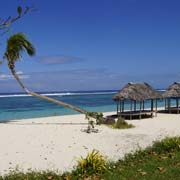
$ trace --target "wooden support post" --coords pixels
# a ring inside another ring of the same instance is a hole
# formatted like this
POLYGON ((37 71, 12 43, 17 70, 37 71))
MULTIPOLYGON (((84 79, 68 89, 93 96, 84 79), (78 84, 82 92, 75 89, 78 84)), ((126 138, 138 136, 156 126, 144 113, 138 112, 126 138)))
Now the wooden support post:
POLYGON ((167 99, 165 97, 165 112, 167 108, 167 99))
POLYGON ((169 98, 168 109, 169 109, 169 113, 171 113, 171 98, 169 98))
POLYGON ((169 98, 167 98, 167 111, 169 114, 168 110, 169 112, 169 98))
POLYGON ((123 112, 123 101, 125 100, 122 100, 121 105, 121 112, 123 112))
POLYGON ((118 117, 119 107, 119 101, 117 101, 117 115, 118 117))
POLYGON ((143 112, 145 107, 144 99, 143 102, 143 112))
POLYGON ((157 118, 157 98, 156 101, 156 106, 155 115, 157 118))
POLYGON ((130 100, 130 121, 132 118, 132 100, 130 100))
POLYGON ((153 99, 151 99, 151 117, 153 117, 153 99))
POLYGON ((176 99, 177 110, 177 114, 179 114, 179 102, 177 97, 176 99))
POLYGON ((124 99, 122 102, 122 112, 124 112, 124 99))
POLYGON ((120 99, 120 115, 121 113, 122 105, 122 101, 120 99))
POLYGON ((139 119, 141 119, 141 113, 142 105, 142 101, 140 101, 140 112, 139 119))
POLYGON ((136 111, 136 99, 134 102, 134 111, 136 111))

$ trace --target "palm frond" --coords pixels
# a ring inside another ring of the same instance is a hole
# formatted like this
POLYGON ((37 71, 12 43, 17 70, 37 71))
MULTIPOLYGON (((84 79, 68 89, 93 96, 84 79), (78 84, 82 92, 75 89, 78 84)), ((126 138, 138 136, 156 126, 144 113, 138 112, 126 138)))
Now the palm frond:
POLYGON ((16 33, 18 34, 15 34, 9 37, 9 39, 7 41, 7 45, 6 49, 5 56, 8 61, 14 61, 14 62, 20 59, 21 55, 24 51, 30 56, 36 55, 35 54, 35 49, 31 42, 27 39, 25 34, 21 33, 16 33))

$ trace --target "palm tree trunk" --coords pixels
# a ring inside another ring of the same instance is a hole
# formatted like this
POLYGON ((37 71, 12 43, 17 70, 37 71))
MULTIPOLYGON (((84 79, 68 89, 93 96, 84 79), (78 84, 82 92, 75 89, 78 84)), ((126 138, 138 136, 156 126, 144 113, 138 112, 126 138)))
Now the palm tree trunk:
MULTIPOLYGON (((23 83, 20 79, 16 72, 14 68, 12 68, 14 69, 10 68, 11 72, 20 85, 26 93, 35 97, 51 102, 61 106, 63 106, 78 112, 83 114, 87 114, 87 110, 86 112, 85 110, 80 108, 64 102, 58 100, 45 96, 41 95, 37 93, 35 93, 27 89, 23 83)), ((92 117, 95 118, 96 120, 96 117, 92 117)))

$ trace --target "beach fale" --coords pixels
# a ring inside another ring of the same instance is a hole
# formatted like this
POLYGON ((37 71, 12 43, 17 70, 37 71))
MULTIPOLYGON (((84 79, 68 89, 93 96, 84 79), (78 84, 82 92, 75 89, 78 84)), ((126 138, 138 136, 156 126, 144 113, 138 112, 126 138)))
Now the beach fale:
POLYGON ((124 117, 132 119, 133 116, 138 116, 140 120, 141 118, 142 117, 140 116, 150 114, 152 118, 153 116, 153 114, 157 115, 157 100, 162 98, 162 95, 154 89, 148 84, 143 82, 139 83, 134 83, 130 82, 121 89, 113 98, 113 99, 117 104, 117 113, 118 117, 119 115, 124 117), (124 107, 125 101, 130 101, 130 107, 129 111, 124 111, 124 107), (146 100, 150 100, 151 102, 151 108, 149 109, 145 108, 145 102, 146 100), (137 104, 139 104, 139 108, 137 108, 137 104), (155 107, 154 106, 155 103, 155 107))
POLYGON ((174 82, 173 84, 169 86, 165 92, 164 91, 163 96, 165 99, 165 111, 169 113, 178 113, 179 115, 180 109, 179 103, 180 93, 180 82, 174 82), (172 106, 171 100, 175 100, 176 102, 176 106, 172 106))

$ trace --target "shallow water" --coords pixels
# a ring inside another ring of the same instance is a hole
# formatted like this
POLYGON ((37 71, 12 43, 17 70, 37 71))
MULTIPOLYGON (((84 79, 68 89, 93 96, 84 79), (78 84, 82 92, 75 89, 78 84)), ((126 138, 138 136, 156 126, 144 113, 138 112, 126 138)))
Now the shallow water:
MULTIPOLYGON (((0 97, 0 121, 5 121, 10 120, 32 118, 52 116, 63 115, 77 114, 77 112, 48 102, 34 97, 28 96, 24 94, 1 94, 0 97)), ((88 111, 95 112, 105 112, 116 111, 116 104, 112 99, 112 98, 116 92, 116 91, 94 91, 90 92, 84 92, 62 93, 51 93, 45 94, 59 100, 69 103, 84 109, 88 111)), ((163 107, 164 105, 164 101, 160 100, 158 102, 158 107, 163 107)), ((145 107, 148 108, 150 107, 150 101, 146 101, 145 103, 145 107)), ((130 105, 128 101, 125 104, 125 109, 128 109, 130 105)), ((138 104, 137 107, 138 109, 138 104)))

